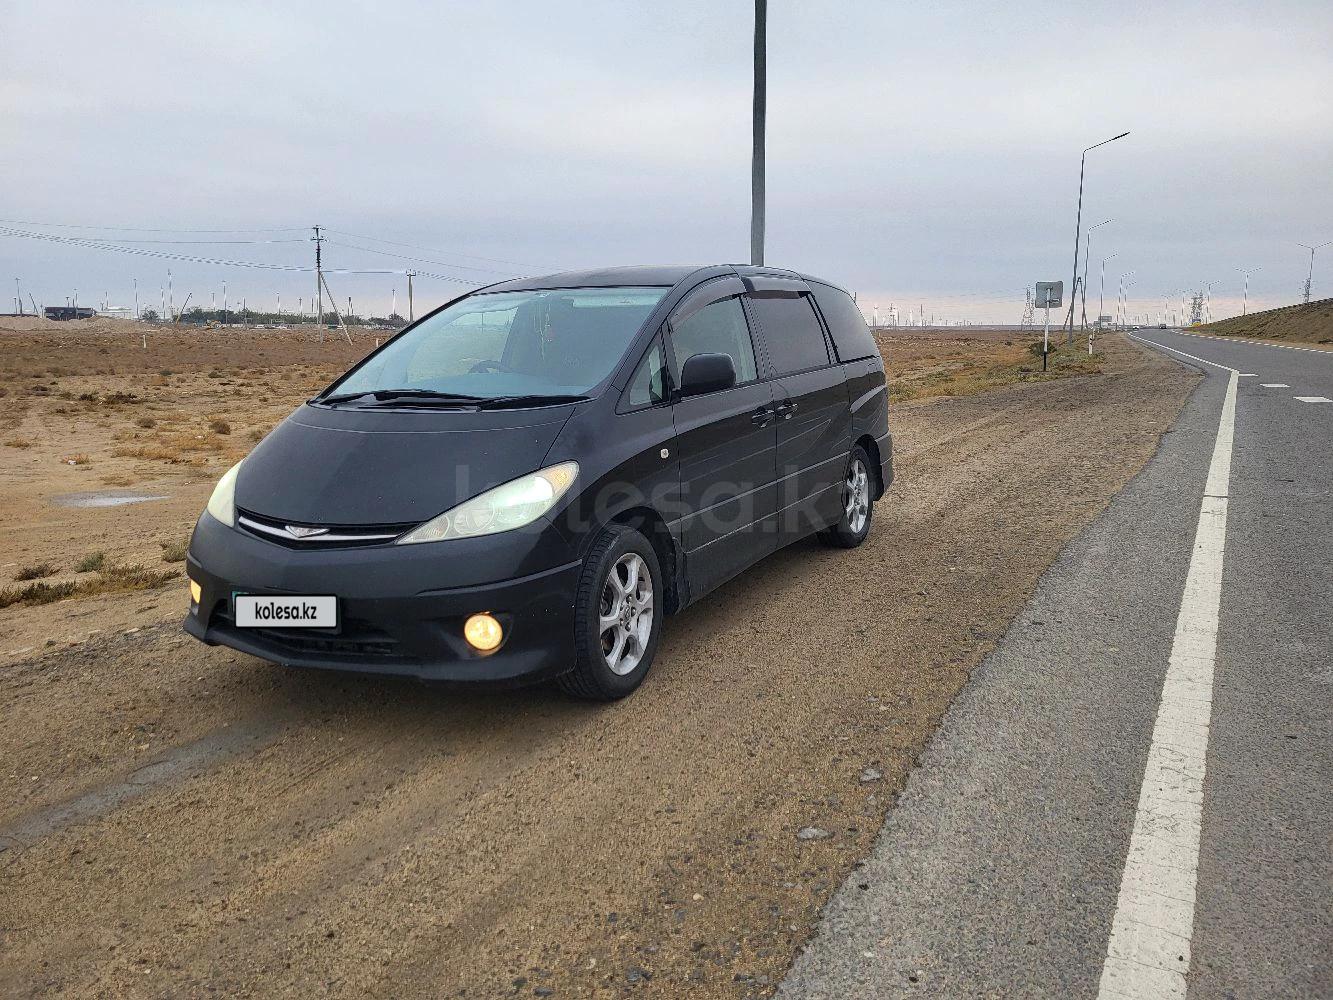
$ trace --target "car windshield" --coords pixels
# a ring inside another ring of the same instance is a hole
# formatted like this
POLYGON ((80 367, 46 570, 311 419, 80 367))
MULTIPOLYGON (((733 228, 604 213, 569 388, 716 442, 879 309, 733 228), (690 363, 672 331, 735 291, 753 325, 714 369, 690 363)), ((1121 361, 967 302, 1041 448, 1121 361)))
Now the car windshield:
POLYGON ((350 401, 358 394, 382 393, 386 398, 404 390, 414 390, 418 396, 432 394, 488 400, 503 397, 564 397, 584 395, 606 378, 623 355, 635 333, 668 289, 655 287, 612 287, 484 293, 470 296, 429 317, 393 340, 373 358, 326 391, 324 398, 350 401))

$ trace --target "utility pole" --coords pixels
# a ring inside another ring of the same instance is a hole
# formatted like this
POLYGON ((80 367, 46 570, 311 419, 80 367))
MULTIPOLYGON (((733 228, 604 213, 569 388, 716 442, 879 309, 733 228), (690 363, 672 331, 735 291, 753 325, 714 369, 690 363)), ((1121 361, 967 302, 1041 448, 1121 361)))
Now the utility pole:
POLYGON ((415 273, 409 269, 406 273, 407 281, 407 288, 409 312, 409 324, 414 320, 413 280, 415 273))
POLYGON ((316 322, 318 329, 318 339, 322 341, 322 328, 323 324, 322 315, 322 300, 323 288, 322 265, 322 238, 319 224, 313 227, 314 232, 315 252, 315 266, 317 281, 317 303, 316 322))
POLYGON ((174 293, 172 283, 172 274, 169 267, 167 271, 168 283, 168 299, 170 310, 168 314, 168 318, 171 322, 175 323, 174 304, 174 293))
POLYGON ((21 317, 23 314, 23 310, 19 278, 15 276, 16 302, 16 311, 21 317))
POLYGON ((764 262, 765 222, 765 136, 766 114, 766 36, 767 0, 755 0, 754 32, 752 128, 752 208, 751 231, 751 264, 761 266, 764 262))
POLYGON ((134 287, 134 317, 136 321, 140 318, 140 311, 137 277, 133 279, 134 287))
POLYGON ((227 326, 227 285, 225 280, 222 281, 222 293, 223 297, 222 310, 222 324, 227 326))

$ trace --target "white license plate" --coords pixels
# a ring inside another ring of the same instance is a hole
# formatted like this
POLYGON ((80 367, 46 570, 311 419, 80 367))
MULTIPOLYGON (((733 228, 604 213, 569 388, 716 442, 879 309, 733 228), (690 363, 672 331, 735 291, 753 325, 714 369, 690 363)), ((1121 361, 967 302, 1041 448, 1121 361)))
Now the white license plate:
POLYGON ((338 601, 335 595, 236 595, 234 599, 235 622, 238 627, 296 628, 314 628, 333 629, 338 627, 338 601))

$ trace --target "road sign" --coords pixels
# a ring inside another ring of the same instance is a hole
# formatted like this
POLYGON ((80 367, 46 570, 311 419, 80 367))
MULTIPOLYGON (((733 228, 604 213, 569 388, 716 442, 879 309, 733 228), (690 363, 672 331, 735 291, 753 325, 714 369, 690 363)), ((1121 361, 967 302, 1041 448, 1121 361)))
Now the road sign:
POLYGON ((1036 285, 1036 296, 1035 307, 1040 308, 1058 308, 1062 305, 1063 281, 1045 282, 1038 281, 1036 285))

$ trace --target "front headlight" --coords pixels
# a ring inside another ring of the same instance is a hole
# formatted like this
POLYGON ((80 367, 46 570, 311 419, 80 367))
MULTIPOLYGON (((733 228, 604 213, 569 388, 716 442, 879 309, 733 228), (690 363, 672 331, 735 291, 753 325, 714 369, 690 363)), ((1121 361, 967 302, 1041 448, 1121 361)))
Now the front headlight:
POLYGON ((528 525, 549 511, 574 482, 578 473, 578 463, 566 462, 535 472, 494 488, 459 505, 414 529, 397 540, 397 544, 411 544, 480 536, 512 530, 528 525))
POLYGON ((220 478, 207 504, 207 511, 212 517, 228 527, 233 527, 235 523, 235 508, 234 497, 236 480, 241 463, 238 462, 220 478))

